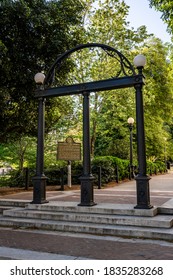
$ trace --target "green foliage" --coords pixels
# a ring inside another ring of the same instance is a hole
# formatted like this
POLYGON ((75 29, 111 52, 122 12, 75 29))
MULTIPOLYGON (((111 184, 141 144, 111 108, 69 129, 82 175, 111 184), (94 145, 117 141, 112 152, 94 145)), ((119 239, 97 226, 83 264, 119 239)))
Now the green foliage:
MULTIPOLYGON (((0 136, 1 142, 8 140, 10 144, 0 146, 1 164, 8 163, 21 170, 25 165, 35 169, 36 143, 35 138, 29 138, 37 133, 37 103, 34 99, 34 84, 33 77, 36 72, 41 71, 47 72, 49 68, 59 54, 80 43, 91 42, 105 43, 120 51, 131 61, 139 53, 143 53, 147 58, 147 64, 144 70, 145 77, 144 96, 144 105, 147 160, 155 159, 160 160, 173 159, 173 101, 173 79, 172 48, 164 45, 160 40, 147 33, 145 26, 141 26, 136 30, 130 28, 126 18, 130 10, 124 1, 116 0, 74 0, 47 1, 43 0, 26 1, 20 0, 2 0, 0 4, 0 24, 1 28, 0 39, 1 64, 0 109, 0 136)), ((129 159, 129 129, 126 121, 131 115, 135 120, 135 89, 123 89, 112 91, 91 93, 90 99, 91 105, 91 150, 92 156, 108 156, 117 157, 125 160, 129 159)), ((69 135, 73 135, 76 139, 82 139, 82 96, 55 98, 46 100, 46 117, 45 168, 59 168, 56 158, 57 141, 60 141, 69 135)), ((75 53, 61 65, 61 71, 56 75, 55 84, 71 84, 105 79, 115 77, 119 70, 119 63, 117 58, 97 48, 84 50, 75 53)), ((151 4, 162 10, 166 9, 166 1, 156 1, 152 0, 151 4)), ((136 161, 136 119, 133 130, 133 142, 134 158, 136 161)), ((105 175, 109 177, 106 164, 110 170, 115 168, 115 164, 103 163, 105 175)), ((124 166, 124 171, 120 171, 120 177, 124 178, 126 172, 124 166)), ((166 17, 169 21, 169 13, 166 17)))
POLYGON ((21 137, 21 139, 11 142, 5 145, 6 144, 1 144, 0 147, 0 163, 2 167, 7 164, 13 168, 18 169, 20 173, 21 172, 25 166, 31 168, 35 167, 36 155, 36 140, 35 138, 25 137, 21 137))
MULTIPOLYGON (((95 157, 92 161, 92 173, 95 179, 94 182, 95 185, 98 185, 98 167, 101 167, 101 179, 102 185, 113 181, 116 181, 117 177, 117 172, 116 170, 118 166, 118 180, 121 181, 129 178, 129 160, 123 160, 119 158, 111 156, 103 156, 101 157, 95 157)), ((56 167, 50 167, 45 169, 45 174, 47 178, 47 185, 61 185, 61 170, 63 167, 64 173, 64 183, 67 184, 67 162, 63 161, 58 161, 56 167)), ((13 187, 25 187, 26 182, 25 184, 26 172, 24 168, 22 171, 17 170, 13 170, 5 176, 0 176, 0 187, 6 187, 4 186, 13 187)), ((147 161, 147 172, 149 175, 162 173, 166 172, 166 168, 165 163, 158 161, 155 162, 147 161)), ((72 185, 80 184, 80 180, 79 178, 82 174, 83 170, 82 161, 73 161, 72 164, 72 185)), ((35 169, 29 169, 29 185, 32 186, 32 178, 35 174, 35 169)))
MULTIPOLYGON (((131 89, 126 89, 107 92, 96 92, 91 94, 91 150, 92 156, 101 155, 112 155, 124 158, 128 158, 128 129, 126 124, 129 116, 134 116, 135 112, 134 93, 131 89)), ((146 27, 140 27, 136 30, 130 29, 127 21, 128 7, 124 1, 110 0, 106 0, 102 1, 94 1, 94 7, 88 10, 86 29, 86 38, 88 42, 94 42, 103 43, 112 46, 119 51, 120 51, 129 58, 131 50, 139 46, 144 40, 150 36, 146 31, 146 27)), ((90 49, 92 50, 83 51, 76 55, 76 67, 74 70, 73 76, 77 82, 85 82, 106 79, 116 76, 120 69, 120 64, 117 57, 113 57, 113 54, 109 54, 99 49, 90 49)), ((82 114, 81 103, 80 103, 78 112, 82 114)), ((81 128, 77 123, 77 129, 81 128)), ((81 122, 81 115, 78 116, 81 122)))
POLYGON ((112 157, 99 157, 95 159, 92 162, 93 165, 96 166, 100 166, 102 171, 102 182, 107 183, 111 181, 115 178, 115 169, 114 165, 112 161, 112 157))
MULTIPOLYGON (((0 187, 13 187, 24 188, 26 183, 26 177, 24 168, 22 171, 21 171, 14 169, 7 174, 3 176, 0 176, 0 187)), ((30 177, 29 184, 31 187, 32 183, 31 179, 34 174, 33 173, 31 169, 30 172, 30 177)))
POLYGON ((147 172, 149 175, 161 173, 165 173, 167 170, 167 168, 165 162, 157 161, 153 162, 149 161, 147 161, 147 172))
POLYGON ((102 170, 102 181, 103 183, 107 183, 116 179, 116 168, 118 165, 119 180, 122 180, 129 177, 128 171, 129 161, 127 160, 123 160, 116 157, 110 156, 103 156, 101 157, 95 157, 97 158, 93 159, 92 164, 95 166, 100 166, 102 170))
POLYGON ((173 9, 173 5, 172 1, 165 0, 159 1, 161 0, 149 0, 150 4, 150 6, 155 8, 156 10, 161 12, 162 14, 162 18, 164 21, 164 22, 168 24, 168 30, 172 35, 173 33, 173 22, 172 17, 173 9))
MULTIPOLYGON (((171 138, 170 132, 172 124, 172 104, 173 94, 172 63, 167 58, 170 50, 157 38, 151 38, 144 41, 136 50, 132 50, 130 56, 133 57, 141 52, 147 57, 147 64, 144 70, 144 74, 146 78, 144 89, 144 103, 145 123, 147 158, 154 156, 161 160, 168 156, 172 158, 171 142, 169 146, 167 139, 171 138)), ((97 116, 96 115, 94 110, 92 118, 96 117, 97 121, 95 141, 95 155, 110 155, 117 156, 121 158, 127 159, 129 155, 129 142, 128 138, 129 133, 127 123, 128 116, 132 116, 135 120, 135 94, 134 89, 123 89, 100 94, 101 103, 97 116)), ((134 154, 136 160, 136 136, 135 123, 133 132, 134 136, 134 154)))
MULTIPOLYGON (((85 6, 83 1, 77 0, 64 0, 54 1, 36 0, 32 1, 28 0, 18 0, 14 1, 10 0, 2 0, 0 4, 0 24, 1 28, 0 37, 1 67, 0 105, 0 136, 1 142, 3 141, 20 138, 21 135, 25 135, 36 136, 37 112, 37 102, 34 98, 34 92, 35 86, 33 78, 36 73, 42 71, 47 72, 48 69, 55 60, 57 56, 66 50, 78 44, 80 39, 83 34, 82 20, 83 10, 85 6)), ((61 101, 56 99, 47 100, 46 127, 47 130, 55 124, 59 118, 63 117, 64 107, 66 112, 70 112, 65 100, 61 101), (55 110, 56 106, 56 114, 54 114, 55 110)), ((62 79, 68 70, 68 68, 66 64, 62 72, 62 79)))
MULTIPOLYGON (((61 183, 61 168, 59 167, 55 169, 45 169, 45 174, 48 179, 47 180, 47 185, 60 185, 61 183)), ((67 181, 67 177, 65 173, 64 179, 65 183, 67 181)), ((65 166, 64 167, 65 169, 65 166)))
POLYGON ((141 48, 142 53, 146 56, 147 60, 147 64, 144 70, 144 74, 146 77, 146 82, 144 88, 144 101, 145 123, 146 136, 147 158, 154 156, 158 159, 164 160, 166 153, 169 154, 172 152, 168 148, 168 144, 167 139, 170 139, 169 129, 168 128, 172 123, 172 108, 173 92, 172 88, 173 82, 171 74, 172 70, 172 63, 167 59, 168 55, 168 49, 159 39, 153 38, 145 42, 141 48), (159 56, 157 55, 159 52, 159 56))

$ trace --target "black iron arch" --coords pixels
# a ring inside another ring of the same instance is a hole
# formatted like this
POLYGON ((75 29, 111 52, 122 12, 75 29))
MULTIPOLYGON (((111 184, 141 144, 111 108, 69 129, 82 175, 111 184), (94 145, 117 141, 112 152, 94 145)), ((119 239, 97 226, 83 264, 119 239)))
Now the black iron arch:
POLYGON ((118 78, 119 77, 121 73, 125 76, 131 76, 136 75, 133 65, 130 62, 123 54, 114 48, 110 46, 105 44, 95 43, 89 43, 85 44, 81 44, 69 50, 58 56, 54 63, 53 64, 48 71, 44 81, 44 86, 47 87, 51 86, 53 75, 54 77, 55 72, 55 68, 60 66, 64 60, 70 56, 71 54, 80 50, 88 48, 89 49, 96 48, 100 48, 108 54, 106 55, 108 55, 114 58, 119 62, 120 66, 120 70, 115 77, 116 78, 118 78))
POLYGON ((43 83, 44 90, 36 92, 36 97, 45 97, 62 96, 78 94, 82 94, 84 91, 89 93, 94 91, 94 92, 131 87, 133 87, 138 84, 143 84, 143 75, 136 74, 134 67, 126 57, 120 52, 114 48, 110 46, 104 44, 96 43, 89 43, 87 44, 82 44, 75 47, 69 50, 58 56, 53 64, 48 71, 43 83), (114 75, 108 79, 104 80, 95 81, 82 83, 77 83, 70 85, 63 85, 56 87, 52 87, 52 83, 54 79, 55 69, 60 70, 61 65, 63 61, 67 58, 73 53, 86 48, 92 49, 95 48, 101 48, 108 55, 114 58, 119 64, 119 71, 114 75))
POLYGON ((94 179, 91 173, 90 142, 90 126, 89 101, 90 93, 94 91, 103 91, 115 89, 134 87, 136 94, 136 117, 137 139, 139 174, 135 177, 137 192, 137 204, 134 208, 145 209, 149 209, 153 207, 150 203, 149 184, 149 178, 146 173, 146 155, 145 140, 144 121, 143 98, 142 88, 144 84, 144 77, 142 71, 143 66, 138 66, 138 73, 135 72, 134 68, 127 58, 121 53, 112 47, 104 44, 92 43, 79 45, 58 56, 56 60, 49 70, 45 78, 43 85, 37 86, 35 93, 35 97, 37 97, 39 102, 38 109, 38 130, 37 153, 36 174, 33 178, 34 189, 33 194, 33 203, 35 204, 46 203, 46 177, 44 173, 44 120, 45 98, 50 97, 66 96, 70 95, 79 94, 83 94, 83 173, 80 178, 81 182, 81 201, 80 206, 95 206, 93 188, 93 181, 94 179), (61 62, 75 52, 87 48, 91 48, 99 47, 109 55, 117 60, 120 66, 120 69, 115 77, 104 80, 55 87, 51 87, 56 66, 60 70, 61 62))

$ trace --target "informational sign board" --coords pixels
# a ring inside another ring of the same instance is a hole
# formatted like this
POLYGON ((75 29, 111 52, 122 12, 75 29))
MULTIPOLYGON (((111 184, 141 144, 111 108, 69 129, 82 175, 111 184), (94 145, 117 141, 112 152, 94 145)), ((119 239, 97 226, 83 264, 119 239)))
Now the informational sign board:
POLYGON ((81 143, 75 143, 72 137, 67 137, 65 141, 66 142, 58 142, 57 157, 58 160, 65 160, 69 161, 76 160, 81 160, 81 143))

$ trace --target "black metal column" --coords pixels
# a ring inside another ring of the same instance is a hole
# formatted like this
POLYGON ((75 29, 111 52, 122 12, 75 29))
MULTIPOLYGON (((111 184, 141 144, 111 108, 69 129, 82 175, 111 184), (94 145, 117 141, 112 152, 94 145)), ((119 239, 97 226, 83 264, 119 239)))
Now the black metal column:
MULTIPOLYGON (((137 148, 138 156, 139 174, 135 177, 137 190, 137 204, 134 208, 145 209, 149 209, 153 207, 150 204, 149 183, 150 177, 146 175, 146 153, 145 140, 144 121, 143 100, 142 88, 143 84, 141 83, 136 85, 135 84, 136 94, 136 113, 137 133, 137 148)), ((142 74, 142 68, 139 68, 139 74, 142 74)))
POLYGON ((90 99, 90 94, 85 92, 83 94, 83 173, 81 177, 80 176, 81 186, 81 202, 78 206, 93 206, 97 204, 95 203, 94 202, 93 183, 94 178, 92 174, 91 173, 91 165, 90 146, 90 102, 89 97, 90 99))
POLYGON ((37 148, 37 152, 36 171, 36 175, 32 178, 33 182, 34 189, 33 192, 33 199, 32 203, 35 204, 40 204, 49 202, 46 199, 46 181, 47 177, 44 174, 44 137, 45 123, 44 118, 45 118, 44 114, 45 108, 45 101, 43 97, 39 98, 38 117, 38 131, 37 148))

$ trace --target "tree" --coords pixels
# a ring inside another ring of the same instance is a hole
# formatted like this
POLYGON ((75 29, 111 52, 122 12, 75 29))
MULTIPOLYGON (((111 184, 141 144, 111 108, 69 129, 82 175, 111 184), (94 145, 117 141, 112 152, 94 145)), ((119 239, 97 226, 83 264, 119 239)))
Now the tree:
MULTIPOLYGON (((23 25, 32 19, 30 28, 32 32, 30 36, 33 40, 26 39, 26 45, 21 43, 22 37, 18 31, 8 29, 8 35, 0 44, 3 56, 3 80, 0 96, 1 115, 6 122, 0 133, 3 139, 8 135, 18 136, 22 134, 35 135, 36 129, 36 103, 31 92, 35 86, 33 82, 33 74, 41 70, 46 71, 59 53, 80 43, 95 42, 107 44, 122 52, 131 62, 138 53, 143 53, 147 58, 147 64, 144 70, 146 78, 146 84, 144 88, 144 104, 147 157, 151 159, 164 158, 167 152, 171 158, 172 149, 169 140, 169 146, 167 140, 172 138, 172 110, 173 84, 172 71, 173 67, 171 57, 168 61, 168 54, 170 54, 170 47, 166 46, 158 39, 147 33, 144 25, 135 30, 130 28, 127 21, 128 7, 123 0, 103 0, 71 1, 78 6, 76 15, 74 7, 65 7, 70 1, 17 1, 3 1, 0 7, 11 2, 9 9, 5 10, 8 17, 4 16, 4 23, 8 26, 5 20, 12 14, 11 8, 18 4, 20 9, 24 7, 30 12, 30 17, 26 16, 24 12, 13 15, 18 18, 14 22, 18 26, 24 13, 24 21, 23 25), (25 54, 21 59, 16 47, 24 48, 23 55, 27 50, 28 45, 31 53, 25 63, 25 54), (15 67, 9 50, 13 50, 15 66, 18 62, 23 74, 21 78, 15 67), (74 19, 67 18, 68 26, 65 21, 66 15, 74 14, 74 19), (5 40, 15 42, 9 48, 5 40), (36 3, 40 2, 39 13, 36 7, 36 3), (62 29, 55 32, 59 25, 62 29), (56 10, 60 6, 61 13, 56 10)), ((128 117, 135 117, 135 89, 122 89, 108 92, 97 92, 91 93, 91 139, 92 155, 113 155, 123 158, 128 158, 129 148, 129 134, 127 122, 128 117)), ((54 85, 65 84, 71 84, 105 79, 117 76, 119 71, 117 58, 99 48, 85 49, 74 53, 62 63, 60 73, 56 73, 54 85)), ((56 130, 57 135, 49 134, 46 143, 46 164, 49 164, 50 158, 55 157, 49 140, 54 141, 58 134, 58 139, 71 135, 81 140, 82 124, 82 97, 77 95, 73 97, 67 97, 48 99, 46 103, 46 129, 56 130)), ((134 124, 134 144, 136 141, 136 132, 134 124)), ((6 30, 2 28, 4 35, 6 30)))
MULTIPOLYGON (((138 53, 144 53, 147 58, 147 66, 145 67, 146 85, 144 88, 144 101, 146 138, 147 148, 147 156, 150 158, 154 157, 164 159, 165 142, 162 138, 170 138, 166 127, 170 126, 172 119, 172 99, 173 95, 172 88, 171 62, 168 60, 169 48, 163 44, 160 40, 146 33, 145 26, 139 27, 137 31, 129 29, 126 19, 128 10, 124 2, 107 0, 109 1, 100 1, 100 7, 91 17, 91 23, 89 27, 90 32, 90 36, 115 47, 128 57, 131 62, 138 53)), ((97 105, 92 107, 94 109, 91 115, 93 122, 93 126, 92 135, 95 140, 95 154, 110 154, 122 157, 127 158, 128 154, 128 130, 126 122, 129 116, 135 117, 135 106, 134 91, 127 89, 98 94, 100 96, 98 110, 96 109, 97 105)), ((112 72, 116 73, 115 62, 101 57, 100 61, 94 61, 92 71, 93 78, 98 74, 103 77, 111 76, 112 72)), ((95 100, 97 104, 98 95, 95 100)), ((135 139, 135 130, 134 132, 134 141, 135 139)))
POLYGON ((173 11, 173 2, 171 1, 164 0, 160 1, 161 0, 149 0, 150 4, 150 6, 155 8, 156 10, 161 12, 162 14, 162 18, 164 22, 168 25, 168 30, 172 35, 173 33, 173 21, 172 17, 173 11))
MULTIPOLYGON (((168 60, 169 49, 158 39, 147 33, 145 26, 140 27, 136 30, 130 30, 126 18, 129 10, 123 1, 106 0, 104 1, 97 1, 97 9, 93 9, 87 17, 88 26, 86 26, 88 37, 88 41, 100 42, 111 45, 124 54, 131 62, 138 53, 144 53, 147 58, 147 65, 144 70, 146 77, 146 85, 144 91, 145 128, 146 132, 147 154, 148 158, 163 158, 165 147, 165 143, 162 138, 169 138, 168 128, 172 119, 172 78, 170 72, 171 68, 171 64, 168 60)), ((128 158, 129 148, 129 136, 127 122, 129 116, 135 117, 135 90, 127 89, 108 92, 91 93, 91 146, 96 155, 110 154, 124 158, 128 158)), ((118 71, 116 60, 111 57, 102 51, 93 49, 78 53, 76 68, 77 70, 73 76, 77 82, 109 78, 116 75, 118 71)), ((134 125, 134 142, 136 138, 134 125)))
MULTIPOLYGON (((173 88, 172 68, 172 64, 168 58, 168 47, 163 44, 161 40, 157 38, 152 38, 144 43, 141 47, 141 52, 145 55, 147 59, 147 63, 144 69, 144 74, 146 77, 146 83, 144 87, 144 101, 145 123, 146 137, 147 157, 164 159, 165 149, 165 139, 169 139, 170 135, 168 129, 172 122, 172 118, 173 116, 172 112, 173 88)), ((169 151, 167 148, 167 154, 169 151)))
POLYGON ((0 147, 0 156, 1 154, 0 164, 3 166, 8 163, 12 168, 17 169, 21 172, 22 172, 24 167, 28 167, 33 168, 35 167, 35 163, 36 147, 35 139, 30 137, 21 137, 21 139, 19 139, 8 144, 1 144, 0 147))
MULTIPOLYGON (((35 0, 2 0, 0 4, 0 38, 1 64, 0 108, 0 136, 1 142, 11 139, 19 138, 23 135, 36 135, 37 113, 37 101, 33 98, 35 85, 33 79, 35 73, 42 71, 46 73, 48 69, 55 60, 57 56, 66 50, 78 44, 83 31, 82 22, 82 17, 85 6, 85 1, 75 0, 61 0, 57 1, 35 0)), ((47 123, 46 128, 49 129, 59 118, 63 116, 64 106, 68 112, 68 101, 53 99, 47 101, 46 119, 47 123), (52 111, 56 107, 57 115, 52 111)), ((62 79, 68 71, 68 66, 65 65, 62 72, 62 79)))
MULTIPOLYGON (((127 156, 127 148, 126 153, 122 153, 124 144, 123 137, 127 138, 124 132, 122 132, 122 136, 120 130, 123 130, 126 125, 127 119, 134 110, 129 107, 121 114, 121 110, 127 105, 127 92, 129 92, 130 98, 129 103, 134 105, 133 96, 130 91, 119 91, 92 93, 91 98, 91 151, 94 156, 94 149, 96 154, 104 153, 108 154, 112 152, 117 155, 127 156), (123 117, 118 117, 118 114, 122 115, 123 117), (116 112, 112 113, 113 108, 116 112), (108 134, 106 137, 106 131, 108 134)), ((126 18, 128 14, 128 7, 124 1, 116 0, 105 0, 103 1, 94 1, 95 5, 89 11, 87 17, 86 32, 88 42, 94 42, 103 43, 111 46, 120 51, 129 58, 132 49, 136 48, 142 42, 149 37, 144 26, 141 27, 136 30, 130 29, 126 18)), ((107 53, 99 49, 94 49, 81 52, 76 64, 77 72, 73 75, 78 82, 84 82, 94 80, 99 80, 114 77, 118 74, 119 68, 118 58, 112 57, 110 53, 107 53)))

